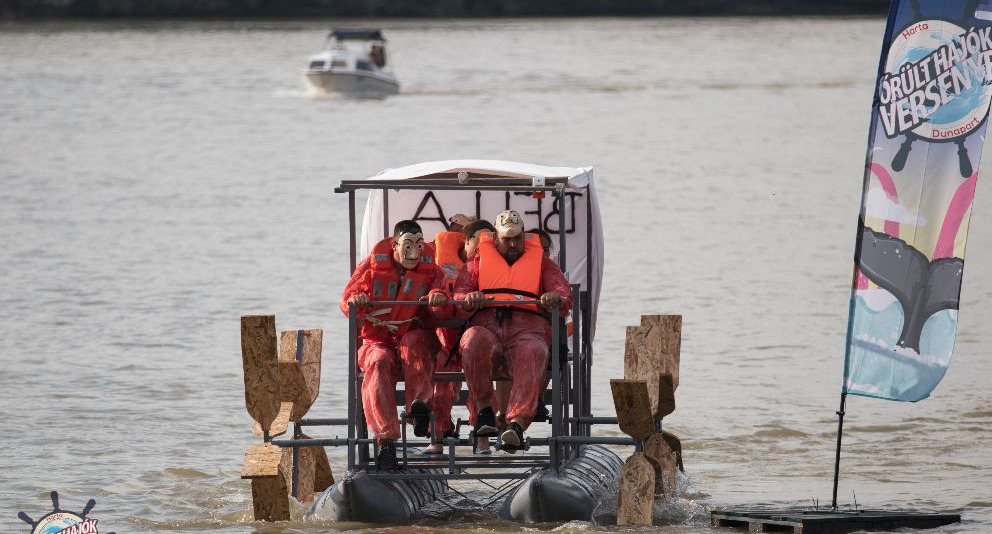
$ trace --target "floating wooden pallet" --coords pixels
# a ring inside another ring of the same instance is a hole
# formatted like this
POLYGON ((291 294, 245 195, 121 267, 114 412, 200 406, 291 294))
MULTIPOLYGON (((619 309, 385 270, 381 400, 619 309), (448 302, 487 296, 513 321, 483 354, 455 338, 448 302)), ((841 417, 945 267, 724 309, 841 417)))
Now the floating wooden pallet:
POLYGON ((960 522, 960 514, 939 514, 870 510, 848 511, 796 510, 712 510, 711 515, 711 524, 715 527, 728 527, 745 529, 751 532, 791 532, 795 534, 838 534, 859 531, 889 531, 901 528, 929 529, 960 522))

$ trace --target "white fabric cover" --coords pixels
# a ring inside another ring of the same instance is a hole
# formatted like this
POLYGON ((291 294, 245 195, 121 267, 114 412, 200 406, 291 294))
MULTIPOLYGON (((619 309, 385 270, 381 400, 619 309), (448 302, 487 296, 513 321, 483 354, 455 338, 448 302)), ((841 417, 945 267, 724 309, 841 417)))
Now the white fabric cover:
MULTIPOLYGON (((566 275, 571 283, 578 283, 583 291, 589 289, 585 262, 592 261, 593 308, 591 333, 595 334, 595 323, 603 272, 604 244, 598 198, 593 184, 593 168, 550 167, 516 162, 492 160, 451 160, 424 163, 383 171, 369 180, 406 180, 425 177, 440 173, 465 172, 513 178, 543 177, 548 178, 569 178, 566 190, 566 275), (591 258, 587 258, 586 235, 591 232, 591 258), (592 209, 592 228, 587 227, 587 207, 592 209)), ((424 229, 425 240, 432 241, 435 234, 446 229, 442 222, 457 213, 477 215, 491 222, 501 210, 514 209, 520 213, 528 230, 539 226, 551 233, 553 240, 552 258, 558 257, 558 216, 553 211, 553 198, 549 192, 544 199, 535 199, 528 193, 510 193, 499 191, 478 191, 466 185, 466 190, 389 190, 388 202, 390 227, 402 219, 416 219, 424 229)), ((369 193, 358 251, 359 259, 367 256, 376 242, 385 237, 383 223, 383 194, 379 189, 369 193)))

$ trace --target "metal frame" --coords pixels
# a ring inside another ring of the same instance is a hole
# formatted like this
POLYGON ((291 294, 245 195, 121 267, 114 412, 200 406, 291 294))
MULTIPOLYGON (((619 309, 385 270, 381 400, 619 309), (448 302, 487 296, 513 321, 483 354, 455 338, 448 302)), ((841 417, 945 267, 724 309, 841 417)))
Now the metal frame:
MULTIPOLYGON (((407 448, 430 445, 430 441, 409 441, 406 435, 406 425, 397 446, 402 453, 401 464, 410 471, 378 472, 373 461, 375 440, 369 437, 362 406, 360 388, 364 374, 357 368, 357 353, 360 343, 354 305, 349 305, 347 418, 307 418, 295 423, 292 439, 272 440, 273 444, 294 449, 293 473, 298 472, 296 448, 310 446, 347 446, 348 473, 364 471, 368 477, 390 480, 478 480, 494 489, 494 499, 500 497, 538 470, 551 468, 557 472, 585 444, 637 446, 633 439, 624 437, 591 437, 591 427, 597 424, 616 425, 616 417, 595 417, 590 413, 592 352, 591 331, 593 282, 591 260, 586 267, 587 289, 580 292, 578 284, 573 284, 571 349, 564 343, 565 324, 556 305, 551 315, 553 322, 550 360, 551 372, 551 436, 546 438, 528 438, 528 449, 547 447, 547 454, 531 453, 485 457, 458 455, 455 447, 471 447, 475 439, 471 432, 467 438, 448 438, 444 442, 448 447, 448 454, 417 457, 406 455, 407 448), (302 428, 307 426, 347 426, 347 438, 319 438, 301 439, 302 428), (507 480, 501 486, 493 486, 484 480, 507 480)), ((535 187, 530 179, 470 175, 468 181, 459 182, 455 173, 442 173, 428 177, 401 181, 381 180, 345 180, 334 191, 348 194, 350 266, 352 273, 357 266, 356 190, 383 190, 383 232, 387 237, 390 232, 388 205, 389 189, 550 192, 558 203, 559 261, 564 265, 566 257, 565 223, 568 206, 564 190, 568 178, 546 178, 545 185, 535 187)), ((592 257, 592 198, 587 192, 587 257, 592 257)), ((437 375, 439 381, 464 381, 463 373, 444 372, 437 375)), ((379 301, 372 304, 423 306, 426 302, 410 301, 379 301)), ((534 304, 540 301, 496 301, 487 304, 534 304)))

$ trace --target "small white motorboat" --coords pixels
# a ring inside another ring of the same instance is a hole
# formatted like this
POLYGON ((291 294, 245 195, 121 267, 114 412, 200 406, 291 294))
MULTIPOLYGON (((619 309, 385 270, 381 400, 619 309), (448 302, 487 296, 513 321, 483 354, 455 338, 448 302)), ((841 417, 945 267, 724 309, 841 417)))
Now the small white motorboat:
POLYGON ((385 47, 385 39, 380 29, 333 29, 328 36, 327 43, 322 51, 310 57, 304 75, 307 85, 317 91, 324 93, 339 93, 347 96, 369 98, 380 98, 399 93, 399 84, 388 65, 385 47))

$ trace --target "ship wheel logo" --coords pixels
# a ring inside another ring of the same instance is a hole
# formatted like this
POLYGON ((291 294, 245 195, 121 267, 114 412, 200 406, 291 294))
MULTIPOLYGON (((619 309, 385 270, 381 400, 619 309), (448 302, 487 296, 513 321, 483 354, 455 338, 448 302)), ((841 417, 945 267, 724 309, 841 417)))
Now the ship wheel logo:
MULTIPOLYGON (((94 518, 86 518, 87 514, 92 510, 96 503, 95 499, 90 499, 81 513, 76 513, 60 509, 58 493, 53 490, 50 495, 52 501, 53 511, 43 516, 39 520, 34 520, 23 511, 17 514, 20 519, 32 526, 31 534, 99 534, 97 527, 98 520, 94 518)), ((105 534, 117 534, 111 532, 105 534)))
MULTIPOLYGON (((987 117, 992 96, 992 69, 987 68, 985 59, 992 48, 988 25, 961 26, 945 20, 928 19, 914 22, 894 36, 878 86, 879 116, 887 137, 893 139, 902 136, 902 142, 891 163, 892 170, 899 172, 904 169, 914 142, 919 140, 931 143, 953 143, 956 147, 961 177, 967 178, 974 174, 974 167, 967 143, 971 134, 980 130, 987 117)), ((969 143, 980 152, 983 139, 969 143)))

